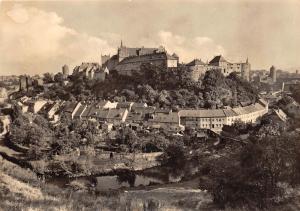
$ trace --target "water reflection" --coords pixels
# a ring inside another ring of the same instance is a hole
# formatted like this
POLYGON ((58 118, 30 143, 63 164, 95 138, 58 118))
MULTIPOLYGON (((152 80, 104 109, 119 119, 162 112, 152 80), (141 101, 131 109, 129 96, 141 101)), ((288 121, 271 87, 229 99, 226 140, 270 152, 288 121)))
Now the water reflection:
POLYGON ((144 170, 141 172, 136 172, 128 170, 119 170, 117 174, 108 176, 88 177, 84 177, 73 179, 63 177, 57 178, 53 178, 47 182, 63 187, 67 186, 75 180, 84 184, 88 186, 91 185, 99 190, 114 190, 122 188, 130 188, 142 186, 149 186, 157 184, 177 183, 179 182, 186 181, 191 179, 193 175, 197 174, 199 165, 197 161, 189 161, 191 162, 186 162, 181 166, 160 166, 144 170))
POLYGON ((148 186, 154 184, 163 184, 163 181, 162 181, 158 179, 140 175, 134 175, 133 177, 115 176, 105 176, 97 177, 97 182, 96 186, 98 190, 111 190, 123 188, 135 187, 144 186, 148 186))

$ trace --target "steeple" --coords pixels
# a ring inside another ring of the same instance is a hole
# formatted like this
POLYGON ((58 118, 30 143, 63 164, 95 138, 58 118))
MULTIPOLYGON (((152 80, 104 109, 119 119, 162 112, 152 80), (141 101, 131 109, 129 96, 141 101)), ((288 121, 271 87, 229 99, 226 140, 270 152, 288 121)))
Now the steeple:
POLYGON ((248 63, 248 58, 247 56, 246 63, 247 65, 248 63))
POLYGON ((123 45, 122 41, 121 39, 121 44, 120 46, 122 49, 123 45))

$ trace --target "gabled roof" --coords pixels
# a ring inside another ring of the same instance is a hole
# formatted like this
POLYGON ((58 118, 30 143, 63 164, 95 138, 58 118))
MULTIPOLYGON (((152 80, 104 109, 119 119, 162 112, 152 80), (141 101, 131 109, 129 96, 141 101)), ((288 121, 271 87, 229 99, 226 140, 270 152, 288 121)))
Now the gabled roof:
POLYGON ((82 112, 86 109, 86 105, 80 105, 77 111, 76 111, 74 116, 77 117, 79 117, 84 113, 82 112))
POLYGON ((202 59, 194 59, 194 60, 187 64, 185 65, 190 66, 203 65, 207 65, 202 61, 200 60, 202 59))
POLYGON ((88 117, 91 110, 93 110, 93 105, 91 105, 87 106, 87 107, 83 112, 81 116, 84 117, 88 117))
POLYGON ((108 114, 106 118, 109 119, 122 119, 123 116, 127 109, 110 109, 108 114))
POLYGON ((146 103, 135 103, 132 105, 132 109, 140 108, 144 108, 148 106, 147 105, 146 103))
POLYGON ((64 112, 68 112, 72 113, 75 108, 77 104, 76 102, 67 102, 63 110, 64 112))
POLYGON ((154 114, 153 119, 149 119, 148 121, 150 122, 167 123, 179 123, 179 117, 177 112, 172 112, 170 113, 158 113, 154 114))
POLYGON ((143 112, 141 111, 132 111, 128 113, 126 120, 129 121, 142 121, 144 118, 143 112))
POLYGON ((135 103, 131 102, 119 102, 116 107, 117 109, 120 108, 131 108, 131 106, 135 103))
POLYGON ((97 106, 95 107, 102 108, 108 103, 110 103, 110 101, 106 101, 104 100, 99 102, 95 105, 97 106))
POLYGON ((208 63, 210 64, 222 62, 227 62, 223 56, 221 55, 217 56, 216 56, 208 63))

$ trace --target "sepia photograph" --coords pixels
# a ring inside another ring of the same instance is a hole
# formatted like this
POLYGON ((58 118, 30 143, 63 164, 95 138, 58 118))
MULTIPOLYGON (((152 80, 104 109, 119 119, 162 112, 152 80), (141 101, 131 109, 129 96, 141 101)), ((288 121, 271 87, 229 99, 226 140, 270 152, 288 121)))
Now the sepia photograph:
POLYGON ((213 211, 300 211, 300 0, 0 0, 0 211, 192 211, 196 210, 213 211))

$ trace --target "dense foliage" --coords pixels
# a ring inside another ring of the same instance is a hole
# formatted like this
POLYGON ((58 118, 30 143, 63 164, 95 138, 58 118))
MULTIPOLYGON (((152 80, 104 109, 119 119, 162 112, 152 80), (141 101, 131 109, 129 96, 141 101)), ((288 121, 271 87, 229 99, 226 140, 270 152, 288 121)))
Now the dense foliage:
POLYGON ((296 84, 296 85, 291 87, 291 90, 293 98, 299 103, 300 103, 300 84, 296 84))
POLYGON ((253 209, 256 207, 265 207, 275 203, 286 200, 285 187, 298 184, 300 173, 299 162, 300 154, 299 135, 287 135, 274 138, 265 137, 260 141, 250 141, 235 154, 225 159, 220 160, 210 165, 211 170, 210 175, 213 181, 212 190, 214 201, 222 207, 229 206, 235 207, 238 206, 249 206, 253 209))
POLYGON ((177 68, 167 69, 149 64, 143 64, 140 72, 134 72, 132 76, 124 75, 119 75, 116 71, 112 71, 107 77, 105 81, 88 80, 82 72, 71 76, 69 85, 63 87, 58 83, 51 87, 49 91, 44 94, 48 98, 59 98, 65 100, 84 100, 107 99, 117 101, 127 101, 142 102, 159 107, 180 108, 184 107, 195 108, 221 108, 228 105, 234 106, 241 102, 250 103, 256 100, 257 96, 257 91, 246 81, 242 79, 234 72, 229 77, 224 77, 220 70, 215 70, 207 71, 202 81, 194 82, 190 77, 190 72, 183 64, 177 68))

